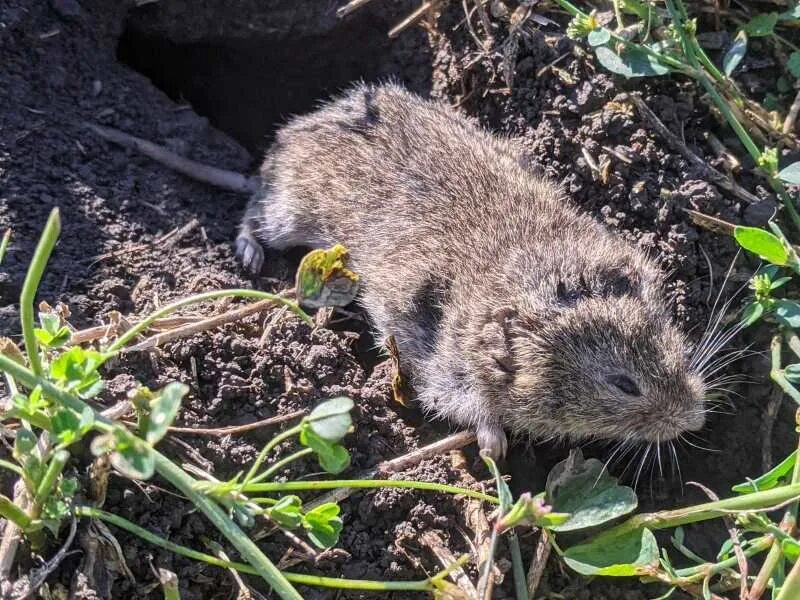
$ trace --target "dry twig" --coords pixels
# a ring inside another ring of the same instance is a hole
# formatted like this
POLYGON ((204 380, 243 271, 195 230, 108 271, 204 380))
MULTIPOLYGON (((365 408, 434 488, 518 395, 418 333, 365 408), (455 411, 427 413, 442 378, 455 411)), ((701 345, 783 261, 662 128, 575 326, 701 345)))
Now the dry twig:
POLYGON ((543 528, 540 532, 540 537, 538 542, 528 572, 527 577, 528 595, 533 598, 538 587, 552 549, 552 544, 549 535, 543 528))
POLYGON ((452 566, 458 562, 457 559, 446 546, 440 536, 435 531, 429 530, 422 533, 420 537, 420 542, 430 550, 444 569, 451 569, 448 576, 464 593, 467 599, 472 600, 478 600, 478 594, 477 590, 465 572, 462 567, 452 568, 452 566))
POLYGON ((220 437, 228 435, 236 435, 289 421, 304 415, 305 410, 299 410, 288 414, 275 416, 251 423, 240 425, 215 428, 170 427, 168 431, 172 433, 195 435, 213 437, 220 437))
POLYGON ((434 4, 434 0, 429 0, 421 3, 421 5, 392 28, 388 33, 388 38, 395 38, 402 32, 422 19, 425 15, 429 13, 434 4))
POLYGON ((622 94, 621 101, 629 101, 634 104, 641 117, 648 122, 665 141, 698 169, 711 182, 749 204, 761 202, 759 198, 737 184, 730 178, 707 164, 703 159, 692 152, 678 136, 672 133, 647 105, 641 97, 635 94, 622 94))

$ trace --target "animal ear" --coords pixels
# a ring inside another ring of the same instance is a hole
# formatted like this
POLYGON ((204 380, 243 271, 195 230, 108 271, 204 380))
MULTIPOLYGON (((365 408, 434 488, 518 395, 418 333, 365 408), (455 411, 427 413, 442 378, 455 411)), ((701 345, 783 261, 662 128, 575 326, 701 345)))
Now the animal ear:
POLYGON ((504 306, 493 311, 490 318, 483 327, 480 333, 481 344, 487 360, 486 366, 497 380, 506 380, 513 376, 516 366, 513 361, 511 348, 513 324, 518 315, 517 311, 514 307, 504 306))

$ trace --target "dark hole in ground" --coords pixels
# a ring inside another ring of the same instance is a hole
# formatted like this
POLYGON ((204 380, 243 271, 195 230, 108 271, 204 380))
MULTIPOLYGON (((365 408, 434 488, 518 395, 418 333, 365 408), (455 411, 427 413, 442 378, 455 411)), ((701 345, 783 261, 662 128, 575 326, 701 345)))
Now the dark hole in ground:
POLYGON ((414 76, 408 78, 409 65, 403 65, 386 33, 392 23, 367 14, 360 18, 342 21, 324 35, 293 36, 260 34, 247 38, 218 38, 214 42, 180 43, 138 28, 135 10, 128 19, 117 50, 119 60, 147 77, 176 102, 189 102, 198 114, 208 117, 214 126, 232 136, 257 157, 265 150, 275 129, 292 115, 309 112, 319 100, 329 97, 357 80, 374 81, 396 77, 422 93, 429 86, 414 68, 414 76))

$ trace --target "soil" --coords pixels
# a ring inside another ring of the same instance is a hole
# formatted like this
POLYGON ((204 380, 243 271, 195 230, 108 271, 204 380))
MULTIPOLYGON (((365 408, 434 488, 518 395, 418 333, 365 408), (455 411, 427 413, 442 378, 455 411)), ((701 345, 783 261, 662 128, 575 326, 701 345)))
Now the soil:
MULTIPOLYGON (((101 0, 4 0, 0 12, 0 228, 13 227, 12 244, 0 271, 0 332, 18 337, 18 297, 29 259, 50 209, 60 207, 64 230, 40 288, 39 299, 69 306, 71 324, 79 329, 103 322, 115 311, 135 317, 193 292, 242 286, 274 291, 289 288, 302 251, 269 255, 264 273, 252 280, 238 268, 230 247, 246 198, 197 184, 93 136, 82 123, 94 120, 164 144, 191 158, 242 172, 251 172, 280 122, 358 79, 398 78, 415 91, 451 101, 495 131, 523 138, 531 167, 562 181, 574 200, 613 229, 652 252, 670 270, 675 316, 688 328, 704 328, 735 250, 729 241, 692 225, 683 209, 690 208, 737 222, 763 224, 776 203, 745 163, 740 183, 762 199, 749 207, 717 189, 633 114, 612 101, 621 92, 636 89, 664 122, 712 165, 720 162, 702 134, 715 130, 730 149, 739 147, 720 128, 693 88, 677 77, 645 82, 612 78, 563 34, 565 22, 526 28, 513 39, 504 24, 495 31, 496 40, 511 39, 497 55, 481 56, 465 26, 460 2, 447 4, 435 27, 410 29, 392 42, 384 34, 416 5, 412 0, 374 2, 340 22, 332 2, 277 0, 267 8, 260 1, 105 2, 101 0), (598 177, 586 155, 608 169, 598 177)), ((355 318, 314 330, 275 308, 231 325, 166 345, 153 352, 128 355, 110 366, 101 404, 112 406, 137 382, 155 388, 178 379, 192 388, 178 418, 180 426, 215 427, 241 424, 310 407, 329 396, 348 395, 356 401, 354 433, 345 438, 356 473, 445 436, 447 425, 426 423, 415 409, 393 401, 388 366, 374 349, 364 324, 355 318)), ((355 494, 340 503, 345 524, 337 553, 314 567, 302 564, 294 568, 325 575, 377 579, 420 579, 440 568, 419 534, 435 530, 454 554, 467 550, 463 500, 390 490, 355 494)), ((681 482, 700 481, 720 494, 790 451, 794 438, 792 409, 785 403, 765 445, 759 428, 770 393, 767 358, 759 354, 734 367, 753 381, 737 387, 731 414, 714 414, 701 438, 681 447, 681 473, 664 473, 650 465, 638 484, 642 508, 673 506, 700 500, 704 495, 681 482)), ((183 599, 231 597, 237 593, 236 581, 214 568, 182 559, 114 528, 132 579, 82 522, 74 550, 46 582, 53 595, 67 589, 80 598, 161 598, 152 567, 176 571, 183 599), (99 569, 86 566, 100 556, 99 569)), ((196 547, 201 536, 217 537, 206 521, 158 480, 140 484, 113 475, 104 508, 178 543, 196 547)), ((174 434, 164 444, 165 452, 223 480, 249 465, 274 429, 241 435, 213 438, 174 434)), ((633 582, 585 581, 552 561, 536 597, 638 599, 657 595, 633 582)), ((569 451, 566 446, 538 445, 512 452, 508 466, 515 492, 542 490, 548 470, 569 451)), ((474 486, 490 478, 469 448, 463 464, 446 455, 425 461, 402 477, 474 486)), ((772 65, 754 42, 742 76, 749 92, 763 95, 772 65)), ((720 524, 689 528, 687 536, 696 551, 711 557, 726 534, 720 524)), ((723 299, 744 282, 753 265, 738 257, 723 299)), ((273 535, 260 544, 275 561, 282 557, 287 540, 273 535)), ((317 464, 301 462, 285 475, 296 479, 319 472, 317 464)), ((306 598, 362 596, 303 588, 306 598)), ((766 331, 752 331, 746 339, 758 349, 767 348, 766 331)), ((513 597, 509 575, 496 589, 495 598, 513 597)), ((13 578, 25 577, 35 562, 23 556, 13 578)), ((78 456, 71 467, 85 478, 87 456, 78 456)), ((204 315, 223 308, 222 302, 189 310, 204 315)), ((614 473, 630 481, 635 469, 621 464, 614 473)), ((586 453, 607 457, 608 448, 589 445, 586 453)), ((522 538, 526 561, 535 541, 522 538)), ((258 580, 245 578, 256 589, 264 591, 258 580)), ((507 568, 507 553, 500 551, 500 564, 507 568)))

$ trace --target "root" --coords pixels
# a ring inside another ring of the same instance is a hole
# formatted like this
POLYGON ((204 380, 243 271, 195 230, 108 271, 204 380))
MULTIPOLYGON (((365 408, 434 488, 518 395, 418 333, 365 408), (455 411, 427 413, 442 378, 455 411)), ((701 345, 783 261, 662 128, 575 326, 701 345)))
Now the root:
POLYGON ((217 168, 187 159, 163 147, 146 140, 128 134, 115 129, 102 126, 92 123, 87 122, 83 124, 102 138, 113 143, 140 153, 163 165, 197 181, 207 183, 220 188, 240 193, 255 193, 260 187, 260 178, 248 176, 232 171, 217 168))

